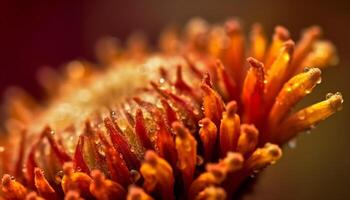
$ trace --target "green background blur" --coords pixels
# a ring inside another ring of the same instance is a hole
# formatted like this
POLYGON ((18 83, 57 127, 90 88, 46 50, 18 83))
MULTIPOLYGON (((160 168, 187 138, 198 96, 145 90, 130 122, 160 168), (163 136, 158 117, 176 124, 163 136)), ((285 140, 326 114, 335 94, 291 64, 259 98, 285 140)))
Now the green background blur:
POLYGON ((297 141, 296 148, 285 147, 283 159, 275 165, 267 169, 259 179, 253 194, 246 196, 245 199, 350 199, 350 125, 349 121, 350 87, 350 1, 285 0, 223 0, 211 1, 207 0, 197 1, 182 0, 178 1, 144 0, 115 1, 111 0, 43 1, 0 1, 0 61, 1 65, 0 84, 0 91, 12 84, 20 85, 40 98, 40 90, 35 80, 35 74, 38 68, 43 65, 50 65, 57 67, 74 58, 86 58, 94 61, 93 51, 94 43, 101 36, 112 35, 124 40, 133 30, 143 30, 154 44, 161 28, 170 23, 182 24, 191 17, 200 16, 211 22, 221 21, 231 16, 240 17, 244 22, 244 26, 247 30, 253 22, 261 22, 270 37, 275 25, 284 25, 290 30, 293 39, 297 39, 301 30, 309 25, 319 24, 324 30, 324 37, 334 42, 338 49, 340 64, 336 67, 327 69, 323 73, 323 83, 316 88, 312 95, 308 96, 302 105, 306 105, 324 99, 326 93, 339 91, 343 94, 345 101, 343 110, 320 125, 310 134, 301 134, 297 141))

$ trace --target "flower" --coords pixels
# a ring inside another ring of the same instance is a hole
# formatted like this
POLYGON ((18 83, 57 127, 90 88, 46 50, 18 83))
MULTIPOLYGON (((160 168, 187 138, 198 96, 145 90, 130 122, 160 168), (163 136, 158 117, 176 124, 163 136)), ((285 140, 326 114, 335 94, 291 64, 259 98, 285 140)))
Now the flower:
POLYGON ((43 85, 49 97, 46 103, 38 103, 22 90, 13 89, 8 92, 4 107, 8 113, 4 124, 7 133, 2 135, 0 152, 1 158, 0 171, 3 175, 0 194, 6 199, 131 199, 229 199, 236 194, 243 181, 251 175, 276 162, 282 155, 281 146, 299 133, 311 128, 340 109, 343 101, 340 93, 328 94, 326 100, 294 112, 290 110, 321 81, 321 68, 336 64, 337 60, 335 49, 331 43, 320 39, 321 29, 315 26, 305 30, 300 41, 295 44, 284 27, 278 26, 269 45, 260 24, 254 24, 249 38, 245 38, 240 22, 232 18, 223 25, 210 25, 200 19, 193 19, 188 24, 183 35, 179 35, 174 28, 166 29, 160 37, 160 51, 151 51, 141 34, 132 36, 123 50, 112 37, 98 41, 96 51, 100 63, 96 64, 85 61, 74 61, 68 64, 62 74, 47 67, 40 72, 39 80, 43 85), (320 68, 303 68, 309 66, 320 68))

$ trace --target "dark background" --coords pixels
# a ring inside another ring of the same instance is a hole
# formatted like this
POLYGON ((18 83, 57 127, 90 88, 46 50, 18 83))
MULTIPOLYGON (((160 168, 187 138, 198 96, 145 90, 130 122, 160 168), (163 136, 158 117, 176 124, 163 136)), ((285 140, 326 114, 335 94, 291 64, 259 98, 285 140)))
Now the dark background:
POLYGON ((304 134, 298 139, 296 149, 286 148, 282 160, 266 170, 256 186, 254 194, 246 197, 246 199, 350 199, 350 160, 349 152, 350 132, 346 124, 349 119, 348 99, 350 98, 350 68, 350 5, 349 1, 289 0, 219 0, 215 1, 203 0, 191 1, 187 0, 173 1, 151 0, 132 0, 121 2, 114 0, 76 0, 66 0, 56 1, 52 0, 10 1, 1 0, 0 8, 0 94, 10 85, 19 85, 39 97, 41 93, 35 77, 39 67, 46 65, 57 67, 75 58, 85 58, 89 60, 94 60, 94 43, 100 36, 113 35, 123 40, 132 32, 136 30, 143 30, 149 37, 152 42, 156 41, 157 33, 168 23, 174 23, 182 24, 191 17, 200 16, 211 22, 221 21, 231 16, 236 16, 244 19, 246 30, 255 21, 262 22, 268 34, 271 34, 274 26, 280 24, 290 29, 293 38, 298 38, 301 29, 314 24, 322 26, 325 38, 332 40, 337 46, 341 62, 337 67, 328 69, 323 73, 323 83, 303 103, 307 104, 323 99, 327 92, 341 91, 345 99, 344 109, 316 128, 311 135, 304 134))

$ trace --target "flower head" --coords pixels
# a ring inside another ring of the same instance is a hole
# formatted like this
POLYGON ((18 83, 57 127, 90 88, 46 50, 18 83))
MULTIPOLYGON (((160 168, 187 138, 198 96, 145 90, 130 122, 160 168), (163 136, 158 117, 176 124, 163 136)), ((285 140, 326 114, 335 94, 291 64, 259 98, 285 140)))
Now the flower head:
POLYGON ((98 42, 96 51, 100 62, 95 64, 84 61, 74 61, 68 64, 62 74, 50 69, 42 69, 39 78, 50 98, 44 103, 38 103, 21 90, 11 90, 5 103, 7 118, 3 121, 7 132, 2 136, 0 154, 1 158, 0 171, 3 175, 0 194, 6 199, 131 199, 225 199, 234 196, 242 183, 251 175, 276 162, 282 155, 281 146, 301 132, 311 128, 340 109, 343 101, 341 93, 329 94, 325 100, 297 111, 292 111, 293 107, 321 82, 321 68, 335 64, 337 59, 335 50, 331 42, 320 40, 320 27, 312 27, 304 31, 300 41, 293 43, 285 27, 277 26, 270 44, 265 36, 262 28, 258 23, 253 26, 250 36, 246 39, 239 20, 230 19, 223 25, 210 25, 200 19, 194 19, 189 22, 183 35, 179 35, 173 28, 166 29, 160 38, 160 51, 151 51, 141 35, 132 36, 124 49, 119 47, 115 39, 106 38, 98 42))

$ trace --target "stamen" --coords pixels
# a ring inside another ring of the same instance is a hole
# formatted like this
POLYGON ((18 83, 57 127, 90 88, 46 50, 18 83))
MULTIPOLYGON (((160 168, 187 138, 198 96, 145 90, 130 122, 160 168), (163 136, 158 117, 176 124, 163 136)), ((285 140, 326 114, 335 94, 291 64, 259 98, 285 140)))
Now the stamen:
POLYGON ((304 97, 311 92, 316 85, 320 82, 321 78, 321 71, 317 68, 312 68, 307 71, 299 74, 290 79, 287 83, 286 82, 278 95, 275 102, 271 110, 268 118, 269 126, 269 130, 273 133, 277 126, 285 117, 291 109, 293 107, 304 97))
POLYGON ((6 174, 2 177, 1 189, 3 194, 6 199, 25 199, 26 195, 28 194, 28 190, 20 183, 13 179, 10 175, 6 174))
POLYGON ((338 61, 339 63, 339 59, 337 56, 336 49, 332 43, 328 41, 319 41, 314 43, 313 47, 313 51, 309 53, 307 57, 302 61, 304 62, 300 65, 303 66, 316 66, 320 68, 324 68, 328 66, 332 66, 337 65, 338 61))
POLYGON ((46 200, 43 198, 38 196, 36 192, 33 191, 33 192, 28 193, 28 194, 25 199, 26 200, 46 200))
POLYGON ((257 23, 253 25, 252 30, 250 36, 250 44, 251 42, 250 49, 250 56, 256 59, 261 61, 264 60, 265 52, 266 52, 267 40, 263 32, 263 29, 261 25, 257 23))
POLYGON ((259 133, 255 126, 253 125, 246 124, 242 124, 240 128, 240 135, 238 140, 237 151, 243 155, 247 158, 254 150, 258 144, 259 133))
POLYGON ((140 169, 141 174, 144 178, 144 182, 143 186, 148 193, 156 192, 160 194, 162 199, 174 199, 174 191, 173 193, 174 182, 173 171, 171 167, 165 160, 161 158, 153 151, 150 150, 145 153, 145 160, 140 169))
POLYGON ((68 191, 65 196, 65 199, 63 200, 83 200, 85 199, 81 198, 79 192, 72 190, 70 191, 68 191))
POLYGON ((218 84, 220 88, 220 91, 222 91, 224 99, 230 100, 237 99, 239 95, 238 96, 239 92, 237 86, 237 85, 234 80, 229 74, 224 66, 220 60, 217 60, 216 65, 216 67, 217 71, 216 71, 218 78, 218 84))
POLYGON ((295 113, 290 116, 284 121, 282 123, 278 129, 279 135, 276 135, 276 141, 279 143, 283 143, 294 137, 298 133, 305 130, 309 129, 314 126, 321 121, 327 118, 333 114, 337 111, 341 109, 343 101, 342 95, 339 93, 331 94, 331 93, 327 95, 327 99, 323 101, 310 106, 303 109, 295 113))
POLYGON ((77 192, 82 196, 86 198, 92 198, 89 188, 90 185, 92 180, 87 174, 80 172, 74 172, 73 163, 69 162, 68 162, 63 165, 63 171, 64 175, 62 179, 61 185, 64 193, 68 196, 68 192, 73 190, 77 192))
POLYGON ((130 182, 130 174, 125 161, 122 155, 114 148, 110 145, 105 137, 99 131, 99 137, 102 143, 106 148, 105 152, 106 154, 106 160, 108 169, 112 180, 124 186, 127 186, 130 182))
POLYGON ((197 142, 193 136, 191 134, 188 129, 186 129, 183 125, 178 122, 174 122, 172 125, 173 130, 176 134, 176 138, 175 142, 177 151, 178 153, 178 166, 182 173, 183 180, 184 182, 184 187, 186 191, 189 187, 191 183, 193 178, 196 165, 197 146, 197 142))
POLYGON ((218 94, 211 88, 206 84, 202 84, 202 86, 201 87, 204 92, 203 103, 204 115, 216 124, 217 128, 220 124, 220 120, 222 116, 222 112, 224 111, 224 104, 219 94, 218 94))
POLYGON ((208 118, 205 118, 201 120, 200 119, 199 124, 201 127, 199 131, 199 133, 204 149, 205 159, 206 161, 210 161, 212 158, 215 151, 214 152, 215 145, 217 141, 217 128, 215 124, 208 118))
POLYGON ((135 124, 135 132, 141 142, 141 143, 146 149, 150 149, 152 150, 154 149, 153 145, 150 140, 148 135, 144 120, 143 114, 141 109, 139 109, 136 111, 135 124))
POLYGON ((237 105, 235 101, 232 101, 227 104, 226 108, 226 112, 223 113, 223 115, 220 126, 220 133, 219 137, 220 149, 221 157, 225 157, 228 151, 234 151, 236 150, 238 139, 239 136, 240 118, 236 112, 237 110, 237 105))
POLYGON ((140 161, 138 159, 135 154, 130 151, 130 148, 127 142, 122 138, 121 133, 117 130, 121 128, 115 128, 115 126, 112 121, 108 118, 107 117, 104 121, 105 125, 107 129, 113 144, 116 150, 122 154, 127 164, 129 169, 138 169, 140 165, 140 161))
POLYGON ((283 84, 286 80, 288 73, 290 69, 290 62, 294 47, 294 42, 290 40, 286 42, 285 42, 278 55, 269 69, 267 73, 266 81, 267 81, 266 85, 265 92, 266 101, 267 105, 271 105, 271 104, 280 90, 283 84))
MULTIPOLYGON (((294 71, 291 75, 301 72, 305 66, 302 66, 303 61, 308 55, 312 50, 314 44, 321 35, 321 31, 320 27, 316 26, 313 26, 309 28, 303 33, 301 40, 297 43, 291 64, 294 71)), ((316 65, 306 65, 309 66, 318 66, 316 65)))
POLYGON ((226 191, 225 193, 224 189, 217 187, 210 187, 206 188, 196 196, 195 200, 225 200, 226 198, 226 191))
POLYGON ((105 175, 100 171, 98 170, 94 170, 91 172, 91 176, 93 180, 91 184, 90 185, 90 191, 93 196, 97 199, 102 200, 123 199, 125 199, 126 195, 126 192, 122 186, 117 183, 110 180, 106 179, 105 175))
POLYGON ((242 168, 243 164, 243 160, 244 160, 241 154, 229 152, 225 158, 218 163, 214 164, 209 164, 206 166, 207 172, 203 173, 194 180, 191 185, 189 192, 189 199, 194 199, 195 196, 209 186, 218 185, 223 182, 228 174, 238 170, 242 168))
POLYGON ((286 28, 281 26, 277 26, 275 29, 275 34, 274 32, 272 43, 270 46, 266 56, 264 64, 267 71, 270 69, 273 63, 280 53, 280 50, 285 42, 290 39, 289 32, 286 28))
POLYGON ((247 59, 247 60, 251 67, 249 69, 246 78, 245 77, 242 93, 242 99, 244 110, 243 121, 247 123, 253 123, 257 124, 260 120, 262 116, 263 112, 263 106, 264 90, 265 86, 264 81, 265 81, 265 77, 264 64, 251 57, 247 59))
POLYGON ((59 198, 56 192, 49 183, 47 179, 46 179, 42 170, 38 168, 35 168, 34 175, 35 173, 34 183, 35 181, 35 186, 40 196, 46 199, 58 200, 59 198))
POLYGON ((282 156, 282 152, 280 148, 277 145, 269 143, 266 143, 265 146, 254 151, 252 155, 248 158, 245 164, 245 169, 250 172, 259 170, 271 164, 273 164, 282 156))
POLYGON ((153 198, 146 193, 143 189, 136 186, 130 186, 128 191, 127 200, 153 200, 153 198))
POLYGON ((240 22, 236 19, 229 19, 225 24, 226 31, 229 38, 229 47, 226 49, 225 54, 222 60, 224 64, 228 68, 230 73, 233 77, 235 81, 238 85, 241 85, 243 74, 243 67, 244 51, 245 53, 244 46, 244 38, 240 22))

